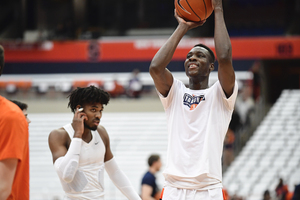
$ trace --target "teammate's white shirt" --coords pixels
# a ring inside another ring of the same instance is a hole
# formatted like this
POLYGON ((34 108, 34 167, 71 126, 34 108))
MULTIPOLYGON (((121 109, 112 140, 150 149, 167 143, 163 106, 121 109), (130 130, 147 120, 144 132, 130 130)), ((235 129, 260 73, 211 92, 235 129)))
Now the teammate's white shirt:
MULTIPOLYGON (((105 146, 97 130, 95 131, 91 131, 92 135, 92 140, 88 143, 82 141, 79 163, 78 169, 72 182, 68 183, 61 180, 61 183, 65 192, 65 200, 81 199, 91 199, 104 200, 104 172, 105 168, 104 164, 105 146)), ((74 130, 71 124, 68 124, 63 127, 68 133, 71 139, 73 140, 74 130)))
POLYGON ((204 190, 222 187, 222 172, 221 161, 223 146, 223 142, 230 122, 238 90, 237 82, 235 84, 233 94, 227 98, 219 82, 214 83, 210 88, 202 90, 192 90, 188 88, 180 81, 174 78, 171 88, 167 97, 164 97, 158 92, 160 98, 166 113, 168 128, 168 148, 166 168, 163 173, 167 185, 178 188, 204 190))

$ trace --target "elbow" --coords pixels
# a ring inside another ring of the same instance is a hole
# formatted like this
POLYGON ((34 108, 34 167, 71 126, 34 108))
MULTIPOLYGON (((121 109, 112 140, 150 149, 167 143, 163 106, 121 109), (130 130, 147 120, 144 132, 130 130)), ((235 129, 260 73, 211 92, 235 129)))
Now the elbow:
POLYGON ((228 46, 226 46, 218 56, 217 54, 217 59, 219 63, 227 63, 232 62, 232 50, 230 45, 228 46))
POLYGON ((69 183, 73 181, 74 176, 63 176, 62 179, 64 182, 69 183))
POLYGON ((160 68, 156 65, 153 63, 151 63, 149 69, 150 76, 151 74, 152 76, 156 74, 159 74, 160 68))

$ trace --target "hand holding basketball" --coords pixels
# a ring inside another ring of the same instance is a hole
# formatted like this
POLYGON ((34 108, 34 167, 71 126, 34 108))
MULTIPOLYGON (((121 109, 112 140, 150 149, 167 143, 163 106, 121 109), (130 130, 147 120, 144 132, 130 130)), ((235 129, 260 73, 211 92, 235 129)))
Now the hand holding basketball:
POLYGON ((202 26, 206 21, 207 20, 199 21, 200 22, 187 21, 181 17, 179 16, 178 15, 176 11, 176 8, 174 11, 174 15, 180 25, 180 23, 186 24, 189 28, 188 28, 189 30, 195 28, 199 26, 202 26))
MULTIPOLYGON (((175 3, 176 14, 177 12, 178 16, 188 21, 198 22, 206 20, 212 13, 213 9, 212 2, 212 0, 175 0, 174 5, 175 3)), ((221 1, 219 0, 215 0, 216 2, 214 3, 218 3, 221 1)))

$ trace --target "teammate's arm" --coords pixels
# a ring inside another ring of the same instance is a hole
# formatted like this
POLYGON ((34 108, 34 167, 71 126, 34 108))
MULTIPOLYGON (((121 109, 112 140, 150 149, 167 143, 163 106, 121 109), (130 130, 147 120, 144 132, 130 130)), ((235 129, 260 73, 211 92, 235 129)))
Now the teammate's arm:
POLYGON ((167 96, 173 82, 173 77, 169 70, 165 67, 169 64, 178 45, 183 36, 185 35, 187 31, 198 26, 203 24, 205 22, 194 23, 196 22, 187 22, 181 18, 174 12, 175 13, 175 17, 178 21, 178 25, 176 29, 167 41, 159 50, 154 57, 151 62, 149 70, 150 74, 154 80, 155 86, 160 93, 164 96, 167 96))
POLYGON ((113 157, 113 156, 110 146, 110 141, 109 136, 106 130, 103 126, 99 125, 97 130, 101 137, 105 145, 106 150, 104 160, 104 162, 106 162, 112 159, 113 157))
POLYGON ((213 6, 214 6, 215 24, 214 37, 216 54, 219 65, 218 70, 218 78, 223 89, 227 97, 230 97, 233 92, 234 87, 235 83, 235 75, 234 70, 232 64, 232 49, 230 40, 224 19, 223 11, 222 0, 212 0, 213 6))
POLYGON ((0 160, 0 200, 6 200, 10 194, 11 192, 13 181, 15 176, 16 168, 17 170, 18 159, 14 158, 15 159, 8 159, 0 160))
POLYGON ((110 148, 110 141, 107 132, 103 126, 98 126, 98 131, 105 145, 106 149, 105 158, 104 157, 105 165, 105 169, 107 172, 110 178, 117 188, 130 200, 141 200, 141 199, 134 189, 128 178, 118 166, 116 161, 113 157, 113 155, 110 148))

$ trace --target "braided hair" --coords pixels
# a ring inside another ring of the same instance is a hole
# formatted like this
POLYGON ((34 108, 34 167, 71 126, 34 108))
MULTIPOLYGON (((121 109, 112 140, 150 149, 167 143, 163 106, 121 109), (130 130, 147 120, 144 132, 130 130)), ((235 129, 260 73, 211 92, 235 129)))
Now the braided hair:
POLYGON ((68 97, 69 99, 68 108, 69 106, 71 110, 74 114, 75 112, 77 104, 82 106, 86 104, 95 103, 99 103, 105 105, 107 105, 110 99, 110 97, 109 93, 103 90, 92 85, 91 86, 83 88, 77 87, 79 88, 75 89, 68 97))

